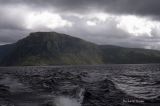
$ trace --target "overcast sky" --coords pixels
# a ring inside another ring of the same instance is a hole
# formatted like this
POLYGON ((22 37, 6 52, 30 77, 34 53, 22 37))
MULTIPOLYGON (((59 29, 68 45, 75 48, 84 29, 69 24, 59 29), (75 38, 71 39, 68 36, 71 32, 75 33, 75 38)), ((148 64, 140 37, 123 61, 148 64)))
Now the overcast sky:
POLYGON ((160 49, 160 0, 0 0, 0 44, 4 44, 16 42, 18 40, 26 36, 31 32, 44 31, 54 31, 68 34, 85 39, 86 40, 94 42, 98 44, 109 44, 122 46, 129 47, 153 49, 160 49))

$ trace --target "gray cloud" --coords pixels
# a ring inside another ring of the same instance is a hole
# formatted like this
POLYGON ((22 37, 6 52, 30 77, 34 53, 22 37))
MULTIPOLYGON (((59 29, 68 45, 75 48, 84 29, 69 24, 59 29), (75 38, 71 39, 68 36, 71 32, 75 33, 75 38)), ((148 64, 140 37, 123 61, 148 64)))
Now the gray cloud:
POLYGON ((131 14, 148 15, 158 15, 159 17, 160 11, 160 1, 158 0, 77 0, 79 1, 75 0, 0 0, 1 4, 21 4, 28 5, 35 8, 44 8, 48 7, 53 8, 53 7, 57 10, 66 11, 83 12, 95 10, 98 11, 98 10, 105 11, 118 14, 131 14))
MULTIPOLYGON (((10 43, 15 42, 19 39, 23 38, 23 37, 28 35, 29 32, 34 31, 40 31, 40 29, 30 30, 26 29, 24 24, 26 15, 25 10, 23 14, 14 13, 10 13, 10 11, 8 11, 8 8, 12 10, 13 7, 17 7, 19 6, 26 7, 30 9, 30 11, 36 11, 40 12, 44 10, 48 10, 53 11, 60 14, 63 18, 69 21, 74 23, 74 27, 69 27, 59 28, 53 29, 56 31, 61 32, 85 39, 99 44, 110 44, 129 47, 140 47, 144 48, 149 47, 156 49, 160 49, 159 43, 160 41, 159 31, 152 29, 152 37, 140 36, 133 36, 133 34, 124 31, 124 30, 117 28, 117 23, 114 19, 108 20, 104 22, 100 22, 100 24, 96 26, 90 26, 86 25, 87 18, 79 18, 75 16, 66 15, 70 13, 75 13, 85 15, 93 12, 101 12, 113 14, 118 16, 124 14, 128 14, 154 18, 154 19, 159 20, 160 14, 160 0, 0 0, 0 15, 1 13, 0 22, 0 42, 10 43)), ((50 31, 52 30, 50 29, 44 29, 50 31)), ((24 9, 23 7, 22 10, 24 9)))
POLYGON ((29 32, 27 31, 16 30, 12 29, 14 30, 8 29, 1 29, 0 32, 0 42, 8 43, 12 43, 17 41, 17 40, 21 39, 29 34, 29 32))
POLYGON ((75 18, 71 18, 73 22, 73 19, 75 23, 74 28, 70 27, 72 28, 58 29, 56 29, 56 30, 61 32, 70 34, 74 36, 82 38, 86 40, 94 42, 98 44, 104 44, 115 45, 125 47, 140 48, 144 48, 151 49, 149 48, 156 49, 160 50, 160 45, 158 44, 160 41, 160 37, 158 36, 154 37, 156 36, 151 37, 143 35, 139 36, 136 36, 126 32, 125 31, 120 29, 116 27, 117 23, 115 20, 111 20, 101 23, 100 22, 100 26, 90 26, 89 28, 83 20, 79 21, 79 20, 75 18))
POLYGON ((3 10, 4 11, 0 10, 1 17, 0 18, 0 29, 10 29, 14 30, 12 29, 19 30, 23 30, 23 23, 24 21, 21 15, 20 17, 20 14, 13 14, 7 11, 3 10))

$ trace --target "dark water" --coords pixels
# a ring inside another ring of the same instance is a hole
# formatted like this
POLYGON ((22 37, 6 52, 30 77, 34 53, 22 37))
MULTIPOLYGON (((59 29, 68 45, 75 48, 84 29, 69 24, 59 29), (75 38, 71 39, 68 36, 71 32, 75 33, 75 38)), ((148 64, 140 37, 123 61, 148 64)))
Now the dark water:
MULTIPOLYGON (((71 66, 35 67, 15 67, 5 68, 7 67, 0 68, 0 105, 5 104, 4 106, 12 106, 8 101, 9 101, 16 106, 43 106, 41 105, 48 106, 81 106, 84 101, 86 102, 84 106, 105 106, 108 102, 104 101, 111 95, 103 96, 103 95, 107 94, 105 89, 114 89, 112 88, 104 88, 110 79, 115 85, 116 89, 119 89, 127 95, 146 100, 154 99, 160 97, 160 64, 153 64, 149 65, 145 64, 140 65, 112 65, 90 66, 71 66), (92 91, 94 97, 98 97, 98 99, 93 98, 95 105, 88 105, 91 104, 91 100, 86 101, 85 100, 85 96, 84 94, 87 88, 91 94, 92 91), (7 95, 3 93, 11 93, 7 95)), ((111 96, 115 95, 120 96, 122 95, 118 93, 116 94, 113 93, 118 91, 112 91, 111 96)), ((109 106, 114 106, 114 104, 110 104, 109 106)), ((118 103, 119 100, 116 99, 118 103)))

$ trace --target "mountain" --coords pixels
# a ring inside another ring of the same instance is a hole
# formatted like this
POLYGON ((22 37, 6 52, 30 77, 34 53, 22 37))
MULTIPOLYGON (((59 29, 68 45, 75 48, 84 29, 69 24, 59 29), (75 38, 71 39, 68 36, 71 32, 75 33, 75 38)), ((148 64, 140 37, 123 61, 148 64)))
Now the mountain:
POLYGON ((115 46, 107 45, 101 45, 100 48, 102 51, 103 62, 106 63, 124 64, 137 64, 154 63, 160 63, 160 51, 154 50, 143 49, 137 48, 127 48, 115 46))
POLYGON ((15 45, 13 44, 9 44, 5 45, 1 45, 0 48, 0 61, 4 58, 14 49, 15 45))
POLYGON ((38 65, 78 65, 99 64, 117 63, 118 64, 123 63, 127 64, 128 63, 160 63, 160 51, 152 50, 141 49, 131 48, 125 48, 116 46, 108 45, 97 45, 93 43, 74 37, 64 34, 62 34, 54 32, 34 32, 36 33, 32 33, 27 37, 16 42, 17 43, 6 45, 0 46, 0 65, 7 66, 11 66, 38 65))
POLYGON ((35 32, 37 33, 32 33, 27 37, 21 40, 20 40, 14 44, 15 46, 14 50, 7 55, 2 61, 1 64, 4 65, 59 65, 68 64, 66 65, 75 64, 102 64, 101 57, 100 57, 98 52, 99 52, 98 46, 92 43, 88 42, 85 41, 78 38, 72 37, 68 35, 58 33, 54 32, 35 32))

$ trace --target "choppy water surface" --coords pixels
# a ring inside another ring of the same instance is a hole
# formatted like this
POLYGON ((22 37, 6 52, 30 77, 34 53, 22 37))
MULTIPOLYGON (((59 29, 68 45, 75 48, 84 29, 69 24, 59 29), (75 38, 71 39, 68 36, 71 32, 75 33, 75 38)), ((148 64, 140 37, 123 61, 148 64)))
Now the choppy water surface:
MULTIPOLYGON (((112 81, 115 84, 116 88, 121 90, 127 94, 133 96, 137 98, 150 99, 158 98, 160 95, 160 65, 156 64, 148 65, 143 64, 139 65, 112 65, 90 66, 56 66, 50 67, 52 66, 46 67, 15 67, 5 68, 7 67, 0 68, 0 90, 4 92, 10 92, 12 100, 10 101, 17 104, 17 106, 39 106, 44 104, 44 106, 81 106, 82 102, 86 102, 84 106, 105 106, 106 101, 102 101, 107 99, 111 94, 111 96, 115 95, 114 92, 109 91, 108 85, 108 79, 112 81), (92 100, 85 101, 86 97, 84 96, 87 89, 89 93, 86 95, 92 95, 103 99, 99 100, 95 98, 90 98, 94 100, 95 105, 88 105, 92 103, 92 100), (111 92, 109 94, 106 92, 111 92)), ((0 97, 0 104, 5 104, 5 100, 1 101, 1 95, 0 97)), ((120 96, 122 95, 117 95, 120 96)))
POLYGON ((160 65, 126 65, 124 67, 120 67, 119 70, 113 70, 113 74, 111 70, 108 72, 112 74, 110 76, 114 83, 121 89, 127 93, 136 97, 141 98, 150 99, 155 98, 159 96, 160 96, 160 65))

